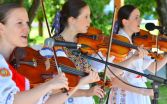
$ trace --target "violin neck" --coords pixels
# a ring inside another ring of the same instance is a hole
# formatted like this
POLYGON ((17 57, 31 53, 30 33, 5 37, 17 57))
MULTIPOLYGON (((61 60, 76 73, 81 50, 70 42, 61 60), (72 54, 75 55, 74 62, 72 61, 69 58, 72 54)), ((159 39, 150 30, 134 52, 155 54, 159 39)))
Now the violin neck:
POLYGON ((113 43, 118 45, 130 48, 136 49, 137 50, 138 49, 137 46, 133 45, 129 43, 123 42, 113 38, 112 41, 113 43))
POLYGON ((59 65, 59 66, 63 72, 75 75, 83 77, 88 75, 88 73, 81 71, 71 67, 64 65, 60 64, 62 65, 59 65))

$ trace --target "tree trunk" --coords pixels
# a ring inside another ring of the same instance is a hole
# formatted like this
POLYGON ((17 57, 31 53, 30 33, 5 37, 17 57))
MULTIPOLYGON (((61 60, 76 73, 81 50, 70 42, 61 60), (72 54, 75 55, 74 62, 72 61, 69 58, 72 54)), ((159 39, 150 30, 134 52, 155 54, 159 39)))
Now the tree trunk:
POLYGON ((38 28, 39 36, 43 36, 43 20, 42 19, 38 19, 38 28))
POLYGON ((115 0, 115 5, 118 9, 122 6, 124 5, 124 0, 115 0))
MULTIPOLYGON (((160 25, 162 25, 163 26, 167 29, 167 0, 156 0, 157 4, 157 12, 159 16, 160 25)), ((166 34, 167 32, 167 30, 165 32, 166 34)))
POLYGON ((31 27, 31 24, 35 16, 40 5, 40 0, 33 0, 32 6, 30 8, 28 12, 30 25, 31 27))
POLYGON ((24 0, 19 0, 19 2, 22 6, 24 4, 24 0))

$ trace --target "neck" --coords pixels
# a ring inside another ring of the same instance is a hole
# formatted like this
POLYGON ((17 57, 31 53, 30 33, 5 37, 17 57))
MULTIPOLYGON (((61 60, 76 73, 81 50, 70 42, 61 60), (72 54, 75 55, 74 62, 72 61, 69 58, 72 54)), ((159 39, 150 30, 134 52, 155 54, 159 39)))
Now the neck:
POLYGON ((10 56, 12 53, 15 47, 10 47, 12 46, 8 43, 6 43, 2 41, 0 41, 0 48, 1 46, 0 51, 0 55, 1 53, 6 60, 7 61, 9 61, 10 56))
POLYGON ((60 34, 63 38, 65 41, 74 42, 76 41, 76 38, 77 32, 73 29, 69 27, 66 27, 62 33, 60 34))
POLYGON ((127 28, 125 27, 123 28, 125 32, 129 35, 130 38, 134 32, 131 31, 127 28))

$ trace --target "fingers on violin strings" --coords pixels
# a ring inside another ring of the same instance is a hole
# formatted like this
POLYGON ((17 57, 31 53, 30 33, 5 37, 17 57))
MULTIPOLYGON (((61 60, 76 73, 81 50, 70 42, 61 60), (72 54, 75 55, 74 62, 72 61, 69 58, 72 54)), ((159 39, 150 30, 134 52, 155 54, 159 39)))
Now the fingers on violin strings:
POLYGON ((102 98, 106 95, 105 94, 103 90, 99 88, 96 92, 96 95, 101 98, 102 98))
POLYGON ((140 48, 142 51, 144 55, 144 56, 148 55, 148 51, 144 48, 144 45, 141 45, 140 48))
POLYGON ((138 53, 140 58, 143 58, 144 56, 144 50, 142 48, 138 47, 138 53))

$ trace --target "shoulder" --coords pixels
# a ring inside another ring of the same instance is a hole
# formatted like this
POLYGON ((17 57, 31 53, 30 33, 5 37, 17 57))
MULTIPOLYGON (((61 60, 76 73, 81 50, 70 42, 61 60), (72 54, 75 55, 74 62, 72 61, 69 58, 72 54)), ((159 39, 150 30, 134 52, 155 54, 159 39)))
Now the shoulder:
POLYGON ((67 55, 63 49, 61 48, 56 50, 56 55, 58 56, 67 57, 67 55))
POLYGON ((4 57, 0 54, 0 79, 5 79, 3 78, 7 79, 5 78, 11 78, 12 74, 12 72, 10 70, 9 66, 4 57))
POLYGON ((0 68, 5 68, 9 69, 9 67, 4 57, 2 57, 4 56, 0 54, 0 68))

